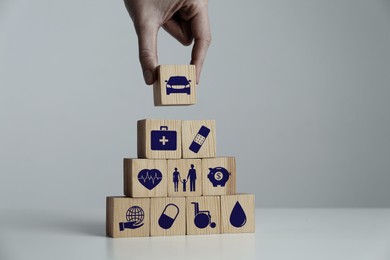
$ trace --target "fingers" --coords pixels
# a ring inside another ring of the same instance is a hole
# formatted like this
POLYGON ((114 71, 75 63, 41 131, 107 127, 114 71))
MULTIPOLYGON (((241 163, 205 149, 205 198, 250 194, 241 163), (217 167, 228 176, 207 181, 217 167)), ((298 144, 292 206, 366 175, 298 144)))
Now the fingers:
POLYGON ((156 68, 158 63, 157 54, 157 39, 158 25, 151 24, 146 22, 145 24, 140 25, 136 25, 136 30, 138 37, 139 54, 139 58, 143 73, 144 79, 146 84, 150 85, 154 83, 157 77, 156 72, 156 68))
POLYGON ((194 41, 191 57, 191 63, 196 66, 197 83, 199 83, 200 75, 207 52, 209 46, 211 41, 211 36, 208 15, 208 11, 207 0, 200 1, 189 1, 188 3, 179 1, 162 1, 124 0, 127 8, 132 19, 138 36, 139 56, 145 82, 149 85, 154 83, 157 77, 156 70, 158 62, 157 53, 157 32, 161 25, 169 33, 180 42, 184 45, 189 45, 194 41))
POLYGON ((163 28, 172 36, 176 39, 182 44, 188 47, 191 43, 192 45, 193 37, 191 29, 191 26, 189 22, 181 20, 177 20, 173 18, 163 24, 163 28))
POLYGON ((192 51, 191 60, 191 64, 194 64, 196 67, 197 79, 197 83, 199 83, 200 77, 201 72, 206 55, 211 42, 211 35, 209 22, 208 15, 207 5, 205 5, 196 16, 191 19, 191 29, 193 34, 194 40, 194 45, 192 51))

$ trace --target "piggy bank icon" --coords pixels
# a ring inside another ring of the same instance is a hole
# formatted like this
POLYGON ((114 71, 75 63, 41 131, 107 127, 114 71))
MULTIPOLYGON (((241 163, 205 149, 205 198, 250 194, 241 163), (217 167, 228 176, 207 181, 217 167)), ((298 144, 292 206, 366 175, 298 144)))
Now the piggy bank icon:
POLYGON ((222 167, 217 167, 213 168, 209 168, 209 172, 207 176, 211 183, 212 183, 213 187, 218 187, 216 186, 224 187, 229 178, 229 177, 231 173, 228 172, 228 170, 222 167))

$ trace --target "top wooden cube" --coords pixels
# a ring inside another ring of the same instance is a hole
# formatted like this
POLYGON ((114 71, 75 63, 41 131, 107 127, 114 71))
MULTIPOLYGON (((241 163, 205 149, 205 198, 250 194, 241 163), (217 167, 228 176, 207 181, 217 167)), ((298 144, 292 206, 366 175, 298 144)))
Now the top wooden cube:
POLYGON ((196 70, 195 65, 160 65, 157 69, 157 73, 158 77, 156 81, 153 86, 154 102, 154 106, 186 105, 196 104, 196 70))

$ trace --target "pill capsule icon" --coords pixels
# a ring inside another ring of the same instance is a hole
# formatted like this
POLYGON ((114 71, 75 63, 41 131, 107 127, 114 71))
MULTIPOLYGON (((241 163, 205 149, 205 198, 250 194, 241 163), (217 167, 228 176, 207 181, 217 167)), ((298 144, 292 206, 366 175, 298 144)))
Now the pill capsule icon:
POLYGON ((165 229, 169 229, 173 224, 177 217, 179 213, 179 209, 175 204, 169 203, 164 209, 159 218, 158 223, 161 228, 165 229))

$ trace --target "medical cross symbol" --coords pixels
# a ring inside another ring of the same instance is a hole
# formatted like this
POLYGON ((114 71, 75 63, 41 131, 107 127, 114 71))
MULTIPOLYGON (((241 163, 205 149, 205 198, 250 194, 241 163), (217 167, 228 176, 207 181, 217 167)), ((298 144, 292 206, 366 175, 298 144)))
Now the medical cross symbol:
POLYGON ((165 145, 165 144, 169 142, 169 140, 168 138, 167 140, 165 136, 161 136, 163 137, 158 141, 161 142, 164 147, 165 145))
POLYGON ((160 130, 152 130, 151 133, 151 150, 154 151, 176 151, 177 147, 177 132, 172 130, 168 130, 168 126, 160 126, 160 130))

